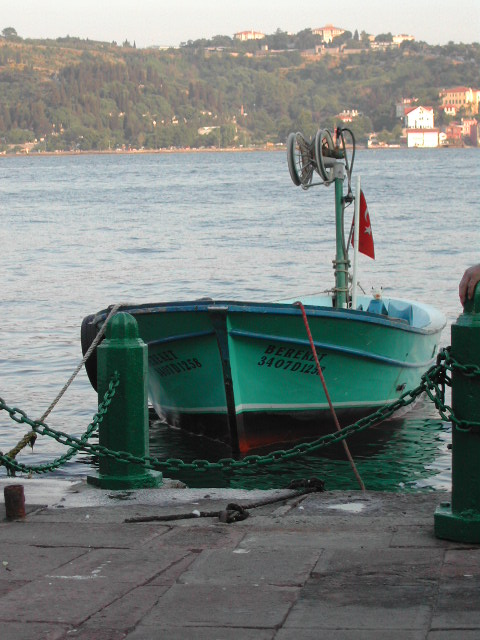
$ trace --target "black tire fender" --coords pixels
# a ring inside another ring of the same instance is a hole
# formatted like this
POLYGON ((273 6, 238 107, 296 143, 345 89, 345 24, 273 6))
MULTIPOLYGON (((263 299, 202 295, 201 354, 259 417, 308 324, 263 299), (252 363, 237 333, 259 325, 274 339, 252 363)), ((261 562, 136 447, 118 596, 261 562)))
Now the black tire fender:
MULTIPOLYGON (((82 354, 85 355, 95 338, 98 332, 98 327, 92 322, 96 315, 91 315, 87 316, 83 319, 81 327, 81 342, 82 354)), ((85 363, 85 368, 91 384, 95 391, 97 391, 97 352, 95 348, 85 363)))

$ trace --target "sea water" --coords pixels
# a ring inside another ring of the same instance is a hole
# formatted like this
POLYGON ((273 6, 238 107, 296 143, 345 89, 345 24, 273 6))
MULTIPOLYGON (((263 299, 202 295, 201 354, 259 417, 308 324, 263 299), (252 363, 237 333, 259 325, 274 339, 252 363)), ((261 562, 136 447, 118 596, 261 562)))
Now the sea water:
MULTIPOLYGON (((204 297, 258 301, 273 301, 321 291, 333 287, 334 229, 334 189, 318 186, 304 192, 290 181, 285 152, 189 153, 0 157, 1 268, 0 395, 9 406, 19 407, 35 420, 42 415, 81 359, 80 327, 83 317, 116 302, 160 302, 204 297)), ((444 312, 449 322, 442 336, 442 346, 450 344, 450 326, 461 311, 457 286, 465 267, 480 261, 478 220, 480 212, 479 150, 475 149, 395 150, 357 151, 353 176, 360 174, 372 222, 376 260, 360 256, 359 279, 364 289, 432 304, 444 312)), ((394 490, 447 489, 450 482, 450 424, 442 422, 432 404, 423 398, 408 415, 376 427, 375 444, 365 447, 350 443, 367 488, 394 490)), ((356 487, 354 476, 340 453, 324 451, 282 464, 227 476, 189 478, 189 484, 258 487, 286 486, 292 478, 322 476, 330 489, 356 487)), ((83 369, 47 420, 51 427, 79 436, 84 431, 96 410, 97 400, 83 369)), ((222 448, 151 420, 151 453, 161 458, 219 458, 222 448)), ((47 437, 40 437, 34 449, 18 456, 26 464, 41 464, 63 453, 63 447, 47 437)), ((0 449, 6 453, 28 429, 0 412, 0 449)), ((82 453, 53 475, 72 478, 86 475, 97 463, 82 453)), ((346 209, 347 225, 353 211, 346 209)))

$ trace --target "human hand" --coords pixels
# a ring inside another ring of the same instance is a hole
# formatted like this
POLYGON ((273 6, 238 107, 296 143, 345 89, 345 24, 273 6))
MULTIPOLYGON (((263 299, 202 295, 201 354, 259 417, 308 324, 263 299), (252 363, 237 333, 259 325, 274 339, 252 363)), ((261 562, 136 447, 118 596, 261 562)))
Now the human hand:
POLYGON ((474 293, 476 284, 480 281, 480 263, 467 269, 464 273, 459 285, 459 295, 462 305, 464 305, 467 299, 471 299, 474 293))

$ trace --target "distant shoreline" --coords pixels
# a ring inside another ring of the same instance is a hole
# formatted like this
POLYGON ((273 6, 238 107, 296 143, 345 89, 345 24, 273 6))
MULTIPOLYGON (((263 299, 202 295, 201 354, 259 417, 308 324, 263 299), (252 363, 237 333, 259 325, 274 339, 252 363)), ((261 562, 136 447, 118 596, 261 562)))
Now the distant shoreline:
MULTIPOLYGON (((211 153, 244 153, 267 152, 286 152, 286 145, 277 145, 269 146, 250 147, 202 148, 183 148, 161 149, 136 149, 128 150, 124 149, 114 150, 110 150, 44 151, 5 153, 0 153, 0 158, 25 157, 79 156, 98 155, 140 155, 163 154, 211 153)), ((401 149, 415 151, 427 149, 479 149, 480 147, 460 146, 447 146, 428 148, 397 146, 399 145, 369 147, 357 144, 357 150, 382 151, 393 151, 401 149)))
POLYGON ((236 148, 238 147, 216 148, 183 148, 161 149, 136 149, 128 150, 124 149, 112 150, 94 150, 42 151, 7 153, 0 153, 0 157, 34 157, 57 156, 105 155, 136 155, 159 154, 190 153, 233 153, 246 152, 250 153, 257 152, 271 152, 280 151, 284 152, 286 148, 285 144, 276 146, 250 147, 236 148))

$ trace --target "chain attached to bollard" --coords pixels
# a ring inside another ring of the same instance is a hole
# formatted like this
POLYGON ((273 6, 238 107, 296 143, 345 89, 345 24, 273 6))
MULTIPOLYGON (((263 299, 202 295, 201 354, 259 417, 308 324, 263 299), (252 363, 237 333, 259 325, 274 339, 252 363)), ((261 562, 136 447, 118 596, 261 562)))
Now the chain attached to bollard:
MULTIPOLYGON (((13 475, 17 472, 32 473, 46 473, 62 466, 82 449, 82 444, 86 444, 90 437, 96 432, 104 418, 112 401, 119 383, 119 377, 118 372, 114 372, 104 396, 103 400, 99 405, 98 410, 82 436, 78 440, 78 446, 72 442, 71 447, 67 453, 51 462, 41 465, 31 466, 19 463, 10 456, 10 452, 6 454, 0 453, 0 464, 5 466, 8 474, 13 475)), ((12 420, 20 424, 27 424, 31 427, 33 431, 27 434, 24 439, 28 437, 33 432, 36 438, 38 433, 42 435, 52 435, 48 433, 42 433, 42 428, 48 430, 47 425, 38 421, 34 421, 29 419, 25 412, 15 407, 11 408, 0 397, 0 410, 4 410, 8 412, 12 420)))
MULTIPOLYGON (((263 456, 253 454, 238 460, 231 458, 223 458, 215 462, 200 459, 188 463, 174 457, 163 461, 149 455, 144 456, 134 455, 130 452, 114 450, 102 445, 88 442, 87 434, 93 433, 107 411, 119 382, 118 377, 110 382, 111 392, 107 391, 97 414, 84 435, 80 439, 49 427, 45 424, 29 419, 26 413, 16 408, 10 408, 0 397, 0 409, 8 412, 14 421, 30 425, 36 434, 51 436, 60 443, 70 447, 70 452, 49 464, 33 466, 19 463, 0 453, 0 464, 4 464, 10 470, 28 473, 45 473, 58 467, 80 450, 100 458, 104 457, 118 461, 141 465, 148 469, 161 471, 164 473, 222 471, 229 473, 258 466, 264 466, 304 456, 341 441, 378 424, 414 402, 424 393, 433 401, 443 420, 452 423, 461 430, 465 424, 470 428, 480 426, 478 422, 468 423, 456 418, 451 407, 445 404, 444 388, 451 385, 451 380, 447 373, 458 368, 464 370, 466 365, 460 365, 450 353, 448 349, 444 349, 439 356, 439 364, 434 365, 423 374, 420 385, 413 389, 405 392, 395 401, 379 409, 369 416, 343 428, 338 432, 328 434, 308 443, 300 443, 287 450, 278 450, 263 456)), ((480 375, 480 370, 475 366, 467 366, 468 375, 480 375)))
POLYGON ((480 544, 480 473, 479 469, 480 449, 480 286, 477 285, 473 298, 466 301, 463 312, 451 328, 451 347, 445 357, 445 368, 451 372, 452 397, 452 482, 451 503, 447 502, 440 504, 435 513, 435 533, 437 537, 460 542, 480 544))

